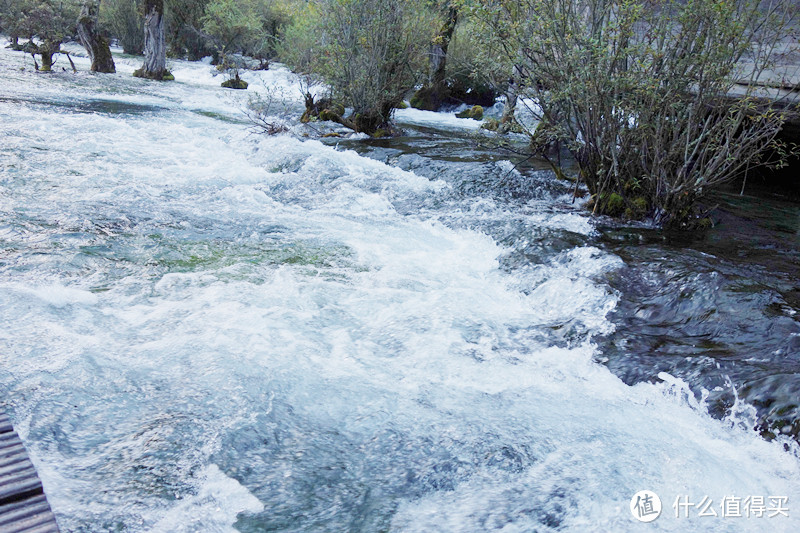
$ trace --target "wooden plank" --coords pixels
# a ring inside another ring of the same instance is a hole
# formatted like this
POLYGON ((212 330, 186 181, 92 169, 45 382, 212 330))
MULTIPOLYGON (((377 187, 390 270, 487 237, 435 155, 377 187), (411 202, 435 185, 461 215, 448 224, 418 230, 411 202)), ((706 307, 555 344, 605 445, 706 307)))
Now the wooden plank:
POLYGON ((5 524, 0 524, 0 531, 7 533, 28 532, 32 530, 36 530, 49 527, 49 531, 58 530, 54 528, 55 519, 47 504, 45 503, 46 509, 36 513, 29 513, 16 515, 13 520, 5 524))
POLYGON ((0 506, 0 531, 3 531, 16 521, 34 516, 42 515, 50 512, 50 508, 43 494, 31 498, 25 501, 12 503, 0 506))
POLYGON ((0 434, 5 433, 12 432, 13 430, 10 419, 8 417, 5 413, 0 413, 0 434))
POLYGON ((29 528, 21 529, 17 528, 11 529, 7 531, 3 531, 3 533, 60 533, 54 521, 51 522, 38 525, 39 526, 32 526, 29 528))
POLYGON ((24 455, 27 460, 27 455, 25 451, 24 447, 20 440, 5 447, 0 448, 0 459, 7 460, 11 457, 13 457, 20 453, 24 454, 24 455))
POLYGON ((0 504, 10 503, 31 497, 36 495, 43 494, 43 489, 40 481, 33 467, 32 466, 25 470, 11 475, 0 477, 0 504))
POLYGON ((20 445, 16 450, 12 449, 5 450, 8 452, 0 456, 0 470, 19 463, 23 463, 27 461, 27 456, 25 452, 23 447, 20 445))
POLYGON ((44 494, 42 484, 30 459, 25 451, 23 443, 15 432, 7 415, 0 413, 0 533, 59 533, 57 523, 44 494))

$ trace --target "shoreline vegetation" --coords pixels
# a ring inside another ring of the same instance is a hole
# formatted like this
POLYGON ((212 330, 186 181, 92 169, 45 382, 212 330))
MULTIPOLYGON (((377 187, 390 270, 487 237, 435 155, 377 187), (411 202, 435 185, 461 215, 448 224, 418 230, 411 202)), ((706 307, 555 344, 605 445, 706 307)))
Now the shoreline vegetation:
MULTIPOLYGON (((608 0, 242 0, 133 0, 0 0, 0 30, 9 36, 9 47, 30 54, 38 71, 50 72, 54 55, 65 52, 60 45, 77 36, 92 60, 92 72, 115 72, 109 42, 116 41, 126 53, 144 55, 143 65, 133 75, 157 81, 175 80, 166 67, 167 57, 195 60, 209 56, 226 78, 222 87, 243 90, 248 86, 239 76, 245 68, 267 69, 271 61, 281 61, 301 77, 306 100, 301 122, 330 121, 372 137, 395 136, 394 110, 407 105, 432 112, 467 104, 460 117, 482 121, 482 129, 493 132, 498 146, 506 146, 504 134, 522 134, 528 141, 519 155, 546 160, 557 177, 575 182, 575 194, 586 188, 592 213, 669 228, 696 230, 713 224, 703 200, 719 186, 749 177, 761 168, 780 169, 799 154, 798 146, 780 132, 796 116, 791 75, 776 78, 777 69, 800 54, 790 39, 798 10, 795 1, 721 0, 612 1, 608 0), (505 104, 501 118, 483 117, 484 108, 492 106, 499 96, 505 104), (777 84, 785 91, 766 91, 763 87, 777 84)), ((255 98, 248 115, 267 134, 286 130, 270 121, 271 106, 255 98)))

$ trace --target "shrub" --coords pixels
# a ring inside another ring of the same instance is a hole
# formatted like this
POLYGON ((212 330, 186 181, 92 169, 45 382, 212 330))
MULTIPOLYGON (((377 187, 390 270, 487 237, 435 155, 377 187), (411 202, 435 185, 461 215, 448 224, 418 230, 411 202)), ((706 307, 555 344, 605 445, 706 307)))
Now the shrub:
MULTIPOLYGON (((546 157, 554 143, 568 149, 577 164, 580 178, 598 200, 617 193, 633 212, 641 210, 642 202, 632 206, 632 198, 643 198, 653 218, 660 224, 684 226, 691 221, 693 204, 712 187, 735 178, 757 166, 776 163, 767 154, 777 154, 779 163, 787 149, 775 138, 787 116, 772 100, 758 99, 753 86, 738 87, 737 97, 730 97, 738 79, 755 79, 768 67, 789 20, 789 2, 776 1, 765 3, 749 0, 528 0, 522 1, 484 0, 476 10, 497 50, 516 66, 520 75, 520 94, 527 96, 540 123, 529 131, 533 150, 546 157)), ((594 201, 594 210, 602 210, 609 202, 594 201)))
POLYGON ((38 42, 29 44, 26 50, 41 56, 42 64, 40 69, 37 64, 37 69, 46 72, 50 72, 53 62, 53 56, 61 51, 60 45, 75 32, 76 22, 81 6, 77 0, 68 1, 46 0, 20 0, 16 2, 8 2, 0 6, 4 10, 1 14, 5 27, 13 37, 28 37, 38 42))
POLYGON ((287 29, 281 49, 288 54, 290 64, 301 72, 316 74, 331 87, 334 98, 353 110, 349 116, 331 117, 352 130, 373 134, 379 129, 388 130, 393 109, 401 103, 405 95, 413 88, 427 68, 426 53, 432 33, 432 24, 422 0, 319 0, 306 8, 309 18, 297 17, 298 21, 287 29))

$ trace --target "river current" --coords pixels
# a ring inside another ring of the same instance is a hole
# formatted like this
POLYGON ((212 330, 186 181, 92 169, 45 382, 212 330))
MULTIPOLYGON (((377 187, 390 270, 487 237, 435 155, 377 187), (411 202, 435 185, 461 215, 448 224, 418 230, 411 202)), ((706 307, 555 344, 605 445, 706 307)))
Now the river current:
MULTIPOLYGON (((740 254, 706 239, 677 244, 646 228, 624 228, 593 220, 571 200, 570 188, 537 168, 515 168, 506 153, 479 147, 470 137, 477 124, 444 114, 398 111, 406 137, 388 140, 303 138, 303 129, 272 137, 250 134, 239 109, 247 96, 220 88, 213 66, 173 61, 174 83, 154 83, 130 77, 141 60, 118 55, 116 75, 90 75, 86 58, 75 57, 80 72, 34 73, 29 56, 3 49, 0 58, 0 398, 29 450, 63 532, 353 531, 373 532, 724 531, 800 531, 800 461, 795 441, 780 432, 768 441, 754 427, 777 402, 791 412, 798 345, 795 256, 796 235, 773 274, 754 263, 752 276, 732 271, 740 254), (647 488, 662 497, 663 514, 649 525, 638 522, 629 510, 632 495, 647 488), (745 513, 744 500, 762 497, 769 512, 745 513), (722 512, 739 497, 742 516, 722 512), (717 516, 701 516, 704 497, 717 516), (699 504, 674 510, 676 500, 699 504)), ((303 101, 290 72, 279 67, 245 76, 254 91, 278 86, 293 107, 303 101)))

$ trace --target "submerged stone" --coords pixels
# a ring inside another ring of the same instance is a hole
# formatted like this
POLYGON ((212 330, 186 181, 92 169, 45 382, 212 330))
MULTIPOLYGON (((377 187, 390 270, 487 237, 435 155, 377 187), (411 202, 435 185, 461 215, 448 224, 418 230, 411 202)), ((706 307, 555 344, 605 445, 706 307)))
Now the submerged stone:
POLYGON ((456 117, 461 118, 467 118, 481 121, 483 119, 484 111, 483 107, 479 105, 476 105, 468 109, 456 114, 456 117))

